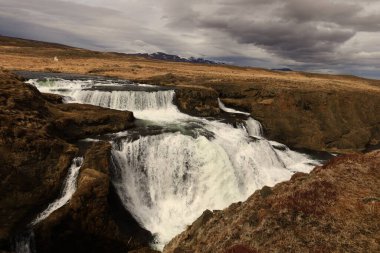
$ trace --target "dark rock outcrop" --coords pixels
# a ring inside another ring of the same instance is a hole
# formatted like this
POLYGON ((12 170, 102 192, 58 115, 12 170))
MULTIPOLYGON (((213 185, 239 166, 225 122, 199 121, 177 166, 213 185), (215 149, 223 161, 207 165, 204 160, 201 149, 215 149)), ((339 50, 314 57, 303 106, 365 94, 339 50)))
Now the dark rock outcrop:
POLYGON ((78 152, 78 147, 68 142, 87 136, 104 133, 111 131, 121 131, 131 126, 133 119, 133 113, 102 109, 95 106, 65 105, 60 104, 57 97, 42 95, 37 89, 32 86, 22 83, 22 79, 8 72, 0 70, 0 225, 0 249, 9 250, 11 238, 24 229, 29 222, 52 201, 58 196, 64 178, 73 158, 78 152))
POLYGON ((75 140, 87 137, 88 136, 120 131, 120 129, 125 129, 133 126, 133 114, 129 112, 124 113, 120 111, 112 110, 91 105, 79 104, 61 104, 56 107, 57 111, 54 113, 57 115, 57 119, 52 122, 51 126, 51 130, 56 135, 66 140, 75 140))
POLYGON ((35 239, 37 252, 122 252, 141 248, 148 245, 153 239, 151 233, 141 228, 132 217, 122 206, 118 197, 111 184, 110 178, 111 166, 110 158, 111 144, 104 142, 96 142, 86 152, 79 176, 78 181, 78 187, 70 202, 53 213, 35 227, 35 239))
POLYGON ((220 111, 218 103, 218 93, 214 89, 205 87, 197 86, 177 86, 175 92, 175 102, 178 107, 180 111, 195 116, 205 116, 203 117, 219 115, 220 111))
POLYGON ((225 251, 224 253, 259 253, 255 250, 253 250, 246 247, 242 245, 235 245, 225 251))
POLYGON ((334 159, 324 166, 317 167, 309 174, 297 173, 287 182, 281 183, 272 188, 268 195, 268 189, 256 191, 247 201, 233 204, 223 211, 213 211, 212 217, 195 229, 192 225, 184 232, 176 237, 165 247, 164 252, 173 253, 183 249, 193 253, 253 252, 380 252, 380 246, 380 179, 380 150, 371 153, 342 156, 334 159))

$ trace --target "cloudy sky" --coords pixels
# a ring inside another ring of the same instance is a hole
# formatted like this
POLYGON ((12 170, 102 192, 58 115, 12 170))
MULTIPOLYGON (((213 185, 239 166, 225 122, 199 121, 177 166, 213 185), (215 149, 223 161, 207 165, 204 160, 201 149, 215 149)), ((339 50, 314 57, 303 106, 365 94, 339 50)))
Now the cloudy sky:
POLYGON ((115 51, 128 53, 161 51, 186 57, 195 56, 237 64, 271 68, 288 67, 299 70, 318 72, 353 74, 380 79, 380 0, 374 0, 206 0, 48 0, 0 0, 0 34, 5 35, 54 42, 103 51, 115 51))

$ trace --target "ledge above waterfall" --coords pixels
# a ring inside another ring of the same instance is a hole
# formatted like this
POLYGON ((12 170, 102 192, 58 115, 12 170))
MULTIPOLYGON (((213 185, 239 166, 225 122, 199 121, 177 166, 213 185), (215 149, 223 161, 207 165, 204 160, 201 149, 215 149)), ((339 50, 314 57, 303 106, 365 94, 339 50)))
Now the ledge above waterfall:
POLYGON ((205 87, 197 86, 176 86, 175 93, 175 102, 178 107, 180 111, 195 116, 201 116, 205 117, 218 115, 220 112, 218 101, 218 93, 214 89, 205 87))

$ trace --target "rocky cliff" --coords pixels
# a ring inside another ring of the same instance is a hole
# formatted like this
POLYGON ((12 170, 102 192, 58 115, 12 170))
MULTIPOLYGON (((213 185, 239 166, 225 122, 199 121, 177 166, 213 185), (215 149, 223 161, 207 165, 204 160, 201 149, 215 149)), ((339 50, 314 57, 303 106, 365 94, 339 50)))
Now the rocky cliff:
MULTIPOLYGON (((25 230, 30 221, 59 195, 63 181, 73 158, 78 155, 79 149, 74 143, 77 139, 109 132, 124 130, 132 126, 134 118, 132 112, 111 110, 89 105, 62 104, 59 96, 41 94, 35 87, 23 83, 20 78, 8 72, 0 70, 0 218, 0 250, 10 250, 12 237, 25 230)), ((68 226, 75 226, 67 231, 61 230, 62 234, 50 239, 58 245, 64 245, 64 241, 58 241, 70 237, 70 232, 85 231, 81 234, 86 236, 82 242, 74 246, 80 247, 97 238, 107 241, 107 232, 112 233, 112 238, 108 233, 108 239, 121 244, 125 243, 127 235, 133 235, 136 240, 128 238, 134 245, 146 245, 150 237, 146 237, 145 241, 139 239, 137 231, 145 232, 139 229, 132 219, 125 221, 131 227, 118 228, 115 224, 116 215, 123 210, 117 207, 117 199, 109 183, 108 161, 103 158, 107 155, 108 145, 98 149, 104 151, 98 158, 95 151, 88 153, 84 164, 85 168, 80 175, 79 191, 73 209, 77 212, 64 216, 76 221, 82 216, 88 217, 75 225, 67 221, 68 226)), ((52 244, 45 243, 42 249, 51 252, 52 244)), ((43 238, 47 234, 37 233, 37 238, 43 238)), ((43 231, 48 231, 45 225, 43 231)))
POLYGON ((218 93, 214 89, 200 86, 187 86, 181 85, 183 86, 175 86, 175 104, 178 106, 179 110, 187 114, 195 116, 200 116, 204 117, 217 115, 221 112, 218 104, 218 93))
POLYGON ((268 138, 284 143, 294 148, 303 148, 315 150, 324 150, 341 153, 366 150, 365 149, 380 144, 380 92, 376 90, 372 91, 349 89, 322 89, 318 90, 312 89, 294 89, 278 87, 271 85, 253 84, 244 90, 232 89, 231 85, 225 86, 216 85, 214 88, 219 91, 223 102, 228 106, 242 109, 251 113, 253 117, 261 122, 268 138))
POLYGON ((111 144, 105 142, 96 142, 87 151, 84 156, 84 161, 79 174, 77 190, 71 199, 69 203, 56 211, 36 226, 34 230, 36 249, 38 253, 49 252, 123 252, 130 250, 141 248, 149 244, 153 239, 151 233, 141 228, 129 213, 125 210, 111 184, 111 175, 112 163, 110 159, 111 144))
POLYGON ((176 237, 165 247, 164 252, 170 253, 179 252, 205 253, 232 252, 380 252, 380 246, 380 176, 380 150, 371 153, 363 154, 349 155, 333 159, 327 164, 321 167, 317 167, 309 174, 297 173, 287 182, 281 183, 272 188, 265 187, 257 191, 244 202, 236 203, 222 211, 206 211, 184 232, 176 237))

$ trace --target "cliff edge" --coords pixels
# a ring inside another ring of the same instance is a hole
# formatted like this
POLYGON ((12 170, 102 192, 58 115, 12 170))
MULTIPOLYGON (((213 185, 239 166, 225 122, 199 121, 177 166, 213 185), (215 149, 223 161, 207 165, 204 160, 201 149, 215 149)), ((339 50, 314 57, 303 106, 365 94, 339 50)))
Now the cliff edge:
POLYGON ((334 159, 324 166, 317 167, 309 174, 297 173, 288 181, 277 185, 272 188, 265 187, 257 191, 244 202, 236 203, 221 211, 207 211, 182 233, 173 239, 164 249, 165 253, 191 253, 258 252, 380 252, 380 246, 380 175, 380 150, 369 153, 343 156, 334 159))

